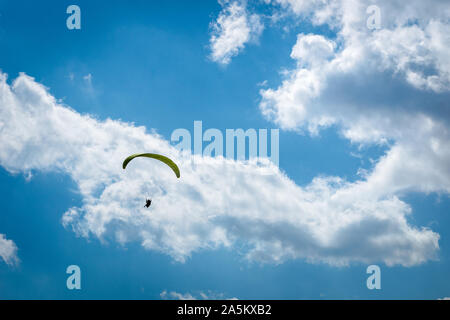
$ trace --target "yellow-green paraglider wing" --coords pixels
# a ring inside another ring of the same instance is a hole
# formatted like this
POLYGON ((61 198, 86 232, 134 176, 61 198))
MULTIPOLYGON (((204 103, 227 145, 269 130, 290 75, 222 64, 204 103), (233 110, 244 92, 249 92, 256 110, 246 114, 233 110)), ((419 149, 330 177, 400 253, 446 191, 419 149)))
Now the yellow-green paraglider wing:
POLYGON ((177 165, 170 159, 162 155, 151 153, 143 153, 141 154, 134 154, 126 158, 123 163, 123 169, 125 169, 129 162, 135 158, 140 157, 145 157, 155 159, 160 161, 164 163, 170 167, 174 172, 178 179, 179 177, 180 179, 180 171, 177 165))

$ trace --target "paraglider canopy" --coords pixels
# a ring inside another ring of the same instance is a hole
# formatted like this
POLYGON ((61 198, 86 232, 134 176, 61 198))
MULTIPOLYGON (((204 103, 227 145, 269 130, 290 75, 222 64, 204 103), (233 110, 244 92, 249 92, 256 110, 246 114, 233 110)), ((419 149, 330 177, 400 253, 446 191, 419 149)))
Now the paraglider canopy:
POLYGON ((130 161, 138 157, 145 157, 155 159, 160 161, 164 163, 170 167, 174 172, 178 179, 179 177, 180 179, 180 171, 177 165, 170 159, 162 155, 151 153, 144 153, 140 154, 134 154, 126 158, 123 163, 123 169, 125 169, 130 161))

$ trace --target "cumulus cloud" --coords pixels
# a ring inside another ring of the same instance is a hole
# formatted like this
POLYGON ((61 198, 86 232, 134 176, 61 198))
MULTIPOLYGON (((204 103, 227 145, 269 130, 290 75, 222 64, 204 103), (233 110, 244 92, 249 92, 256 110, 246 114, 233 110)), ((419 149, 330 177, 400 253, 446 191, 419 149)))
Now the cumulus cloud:
POLYGON ((256 41, 259 37, 264 27, 258 14, 248 14, 245 1, 224 0, 219 1, 223 8, 217 19, 212 25, 212 29, 210 41, 211 55, 211 59, 216 62, 223 64, 228 64, 234 56, 244 49, 246 43, 250 41, 256 41))
POLYGON ((17 256, 17 247, 13 241, 11 240, 6 239, 5 235, 1 234, 0 235, 0 256, 6 264, 11 265, 17 264, 19 260, 17 256))
POLYGON ((332 57, 334 54, 335 43, 326 39, 322 36, 316 35, 308 35, 298 34, 298 40, 292 50, 291 57, 299 62, 299 64, 302 64, 306 66, 315 66, 320 65, 328 59, 332 57))
MULTIPOLYGON (((181 153, 159 135, 132 124, 109 119, 101 121, 79 113, 59 103, 43 86, 27 75, 22 74, 9 85, 5 74, 0 75, 0 165, 12 173, 38 171, 54 171, 69 175, 76 183, 83 200, 82 206, 70 208, 63 214, 62 223, 82 237, 95 237, 103 241, 117 241, 124 245, 131 241, 139 241, 145 249, 162 252, 181 262, 197 251, 206 249, 231 248, 238 243, 246 257, 251 261, 281 263, 288 259, 304 259, 310 262, 322 262, 334 265, 344 265, 354 262, 383 262, 389 265, 416 265, 437 257, 439 235, 428 228, 413 226, 407 221, 412 209, 388 189, 384 190, 383 180, 377 176, 378 167, 370 177, 351 183, 337 177, 318 177, 305 187, 298 186, 270 162, 263 165, 273 171, 271 175, 261 174, 261 164, 220 158, 196 157, 181 153), (175 179, 172 172, 157 162, 135 161, 124 172, 120 162, 129 154, 143 151, 162 153, 172 158, 179 164, 182 174, 181 179, 175 179), (143 200, 148 194, 153 196, 152 210, 143 209, 143 200)), ((410 177, 401 177, 407 184, 410 177)), ((399 154, 409 150, 398 149, 399 154)))
POLYGON ((324 24, 335 30, 336 38, 330 39, 318 34, 299 34, 290 56, 297 62, 296 67, 288 72, 281 85, 276 88, 261 89, 260 109, 264 116, 286 130, 307 131, 314 135, 319 133, 321 128, 334 125, 344 137, 357 144, 385 144, 389 149, 366 178, 365 184, 371 193, 399 194, 410 191, 450 193, 450 136, 449 132, 450 70, 449 58, 450 46, 449 18, 450 6, 446 1, 411 1, 405 6, 401 1, 378 1, 381 17, 381 28, 374 30, 367 28, 368 15, 366 9, 374 3, 365 0, 321 1, 278 0, 272 2, 294 15, 313 24, 324 24), (322 12, 333 12, 329 15, 316 16, 322 12))
MULTIPOLYGON (((365 9, 371 5, 371 1, 317 1, 279 0, 283 7, 290 8, 294 14, 311 18, 313 23, 319 23, 314 17, 321 9, 328 8, 334 14, 320 22, 336 29, 336 39, 326 39, 323 35, 299 34, 297 41, 292 50, 291 57, 297 61, 297 68, 291 71, 281 86, 275 89, 263 90, 261 107, 262 113, 284 128, 293 129, 304 126, 314 129, 319 125, 329 125, 331 121, 342 120, 336 112, 346 106, 334 106, 327 108, 325 100, 314 100, 344 80, 354 79, 352 83, 346 82, 346 90, 340 94, 350 96, 363 90, 369 92, 374 89, 372 83, 361 83, 361 75, 372 77, 387 73, 398 82, 404 81, 411 85, 411 89, 427 90, 438 93, 448 92, 450 87, 450 65, 448 56, 450 39, 448 17, 450 6, 441 0, 426 6, 420 1, 410 1, 407 6, 402 6, 396 1, 386 1, 377 3, 380 9, 382 20, 381 30, 369 30, 366 25, 367 15, 365 9)), ((391 82, 377 82, 379 92, 389 87, 391 82)), ((366 106, 358 106, 361 111, 367 110, 366 106)), ((430 107, 423 105, 423 110, 430 107)))

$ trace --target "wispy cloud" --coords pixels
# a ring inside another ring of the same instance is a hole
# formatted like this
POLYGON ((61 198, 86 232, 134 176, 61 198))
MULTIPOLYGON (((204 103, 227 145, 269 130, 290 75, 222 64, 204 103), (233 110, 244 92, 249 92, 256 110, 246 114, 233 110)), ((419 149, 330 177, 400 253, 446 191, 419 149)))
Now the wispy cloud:
POLYGON ((166 300, 239 300, 235 297, 231 298, 226 298, 224 294, 222 293, 216 293, 209 291, 205 292, 201 291, 197 293, 199 294, 194 295, 190 293, 186 293, 184 294, 173 291, 167 292, 165 289, 160 295, 161 299, 166 300))
POLYGON ((91 73, 89 73, 83 76, 83 83, 82 87, 84 91, 88 94, 93 97, 95 97, 97 93, 93 85, 93 77, 91 73))
POLYGON ((215 22, 211 26, 212 30, 210 42, 211 54, 211 59, 222 64, 226 64, 230 63, 231 59, 244 49, 246 43, 257 40, 264 28, 259 15, 255 14, 248 14, 245 1, 223 0, 219 2, 223 8, 215 22))
POLYGON ((13 241, 11 240, 6 239, 5 235, 1 234, 0 235, 0 256, 6 264, 11 265, 17 264, 19 261, 17 254, 17 247, 13 241))
POLYGON ((86 74, 88 75, 83 76, 84 81, 90 86, 92 86, 92 74, 90 73, 86 74))

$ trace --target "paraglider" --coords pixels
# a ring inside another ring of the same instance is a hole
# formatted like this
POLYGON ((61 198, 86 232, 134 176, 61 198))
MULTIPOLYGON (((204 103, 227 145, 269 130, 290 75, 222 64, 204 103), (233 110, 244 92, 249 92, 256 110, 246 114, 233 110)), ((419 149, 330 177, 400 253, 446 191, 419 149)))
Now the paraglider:
MULTIPOLYGON (((164 163, 172 169, 172 170, 175 174, 177 178, 180 178, 180 171, 177 165, 170 159, 162 155, 151 153, 143 153, 141 154, 134 154, 126 158, 123 163, 122 167, 125 169, 129 163, 129 162, 138 157, 143 157, 155 159, 160 161, 164 163)), ((146 199, 146 203, 143 207, 149 208, 151 204, 152 200, 150 199, 146 199)))
POLYGON ((170 159, 162 155, 151 153, 144 153, 140 154, 134 154, 126 158, 123 163, 123 169, 125 169, 130 161, 138 157, 143 157, 152 158, 160 161, 164 163, 170 167, 174 172, 178 179, 179 177, 180 179, 180 171, 177 165, 170 159))

